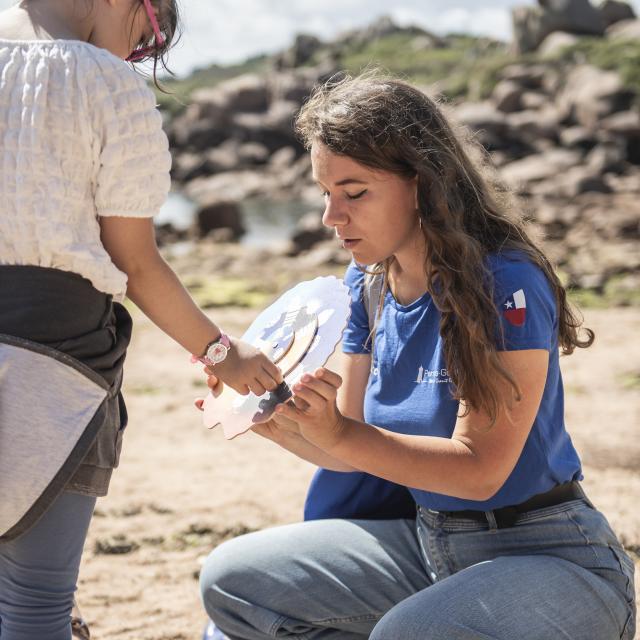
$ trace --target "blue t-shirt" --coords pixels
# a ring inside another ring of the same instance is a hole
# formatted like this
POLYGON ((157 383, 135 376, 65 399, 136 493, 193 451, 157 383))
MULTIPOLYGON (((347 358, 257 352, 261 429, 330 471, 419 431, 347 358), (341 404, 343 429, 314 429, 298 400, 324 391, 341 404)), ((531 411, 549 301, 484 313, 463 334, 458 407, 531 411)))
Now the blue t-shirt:
MULTIPOLYGON (((580 460, 565 429, 563 387, 559 365, 558 316, 554 294, 543 272, 523 255, 512 252, 489 257, 488 264, 494 279, 495 300, 504 333, 504 349, 509 350, 543 349, 549 352, 548 372, 539 410, 516 466, 500 490, 487 501, 475 501, 409 488, 415 502, 427 508, 442 510, 476 509, 486 510, 519 503, 560 483, 581 478, 580 460)), ((364 413, 366 422, 399 433, 450 438, 454 429, 459 406, 453 398, 443 351, 443 341, 439 333, 440 314, 428 292, 410 305, 401 305, 387 292, 375 337, 374 361, 365 396, 364 413)), ((352 299, 350 320, 343 337, 343 352, 348 353, 368 353, 369 324, 362 293, 364 274, 352 263, 345 274, 345 283, 350 287, 352 299)), ((349 474, 344 474, 345 490, 350 490, 349 474)), ((339 491, 334 480, 332 487, 334 492, 339 491)), ((335 501, 339 494, 325 499, 335 501)))
POLYGON ((304 520, 312 520, 334 518, 382 520, 404 518, 416 518, 416 504, 409 490, 403 486, 363 472, 337 472, 321 468, 316 471, 309 487, 304 507, 304 520))

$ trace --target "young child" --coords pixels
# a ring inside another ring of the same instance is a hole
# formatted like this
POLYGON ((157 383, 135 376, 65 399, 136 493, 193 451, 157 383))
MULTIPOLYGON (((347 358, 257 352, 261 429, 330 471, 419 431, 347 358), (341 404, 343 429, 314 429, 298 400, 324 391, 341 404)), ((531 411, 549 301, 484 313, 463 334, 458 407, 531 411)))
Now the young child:
POLYGON ((96 497, 106 494, 113 467, 117 465, 126 412, 120 393, 122 366, 131 331, 131 318, 120 303, 126 294, 153 322, 238 392, 261 394, 282 382, 280 370, 254 347, 228 336, 201 312, 156 249, 152 218, 165 200, 169 187, 170 156, 152 91, 128 63, 149 59, 161 64, 177 30, 178 16, 175 0, 25 0, 0 14, 0 201, 0 525, 0 636, 3 640, 70 639, 70 614, 82 549, 96 497))
MULTIPOLYGON (((201 572, 202 600, 219 633, 233 640, 286 638, 401 640, 570 640, 632 640, 635 626, 634 566, 604 517, 582 492, 580 460, 565 426, 563 388, 558 354, 590 346, 594 333, 581 337, 564 289, 548 260, 466 150, 464 142, 434 102, 414 87, 396 80, 369 75, 321 86, 301 110, 297 129, 311 153, 313 175, 325 199, 324 221, 354 257, 344 278, 352 293, 351 313, 342 343, 345 361, 342 375, 322 368, 293 386, 293 401, 277 406, 274 420, 253 429, 296 455, 344 476, 324 485, 337 505, 352 495, 351 472, 364 472, 408 488, 417 507, 413 514, 384 519, 341 516, 273 528, 227 541, 213 551, 201 572), (372 323, 367 302, 372 296, 377 313, 372 323)), ((208 382, 215 392, 219 384, 214 376, 208 382)))

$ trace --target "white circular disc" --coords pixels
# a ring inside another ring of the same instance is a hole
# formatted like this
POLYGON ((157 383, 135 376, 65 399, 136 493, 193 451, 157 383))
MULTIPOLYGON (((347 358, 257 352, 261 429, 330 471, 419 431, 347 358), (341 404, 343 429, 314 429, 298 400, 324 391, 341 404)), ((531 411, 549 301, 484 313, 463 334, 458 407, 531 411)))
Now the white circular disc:
POLYGON ((346 326, 350 309, 350 293, 343 281, 333 276, 324 276, 300 283, 285 293, 257 317, 242 337, 243 340, 263 350, 284 371, 286 386, 258 397, 253 394, 242 396, 226 386, 217 399, 210 393, 204 400, 203 422, 209 429, 221 424, 226 438, 230 439, 247 431, 255 424, 266 422, 272 415, 276 405, 287 400, 290 395, 289 389, 305 374, 323 366, 334 351, 346 326))

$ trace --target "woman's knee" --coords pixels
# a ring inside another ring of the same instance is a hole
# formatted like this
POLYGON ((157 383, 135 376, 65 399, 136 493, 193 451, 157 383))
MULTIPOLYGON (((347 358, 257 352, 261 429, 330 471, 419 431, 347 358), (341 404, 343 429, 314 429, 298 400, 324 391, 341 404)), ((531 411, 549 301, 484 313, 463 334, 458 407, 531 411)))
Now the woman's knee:
POLYGON ((204 563, 200 576, 200 586, 202 601, 208 613, 214 620, 229 608, 231 602, 243 601, 250 602, 256 597, 257 582, 262 582, 269 574, 268 565, 275 550, 270 551, 269 546, 262 543, 264 532, 255 532, 229 540, 221 544, 212 551, 204 563))
POLYGON ((430 598, 428 593, 425 591, 414 595, 399 603, 387 612, 376 625, 370 636, 370 640, 416 640, 472 640, 478 637, 474 635, 460 635, 459 631, 464 625, 458 626, 445 606, 430 598))
POLYGON ((243 579, 241 566, 238 560, 242 538, 236 538, 221 544, 210 553, 203 566, 200 575, 200 588, 203 603, 210 617, 214 618, 214 613, 223 606, 226 599, 232 596, 237 584, 242 584, 243 579))

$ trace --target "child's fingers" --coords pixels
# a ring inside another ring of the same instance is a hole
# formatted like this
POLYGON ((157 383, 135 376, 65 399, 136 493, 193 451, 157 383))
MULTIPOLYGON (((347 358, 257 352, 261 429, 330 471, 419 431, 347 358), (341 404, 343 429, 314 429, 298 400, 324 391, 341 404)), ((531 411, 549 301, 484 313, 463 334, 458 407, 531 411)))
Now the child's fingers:
POLYGON ((262 396, 266 391, 265 387, 257 380, 253 380, 249 385, 249 388, 254 395, 258 396, 262 396))
POLYGON ((278 386, 275 382, 273 378, 269 375, 265 369, 261 369, 256 377, 257 379, 267 391, 272 391, 278 386))
POLYGON ((326 382, 332 386, 337 389, 342 385, 342 379, 340 375, 328 369, 324 368, 320 368, 315 371, 315 377, 320 379, 326 382))
POLYGON ((216 398, 221 394, 224 388, 224 383, 218 378, 214 374, 209 374, 207 378, 207 385, 210 389, 210 393, 216 398))
POLYGON ((195 407, 199 410, 202 411, 204 410, 203 406, 204 400, 203 398, 196 398, 194 402, 195 407))
POLYGON ((284 379, 282 372, 278 366, 265 357, 265 361, 262 366, 263 369, 269 380, 273 381, 270 385, 265 385, 267 389, 271 390, 275 389, 278 385, 282 383, 284 379))

